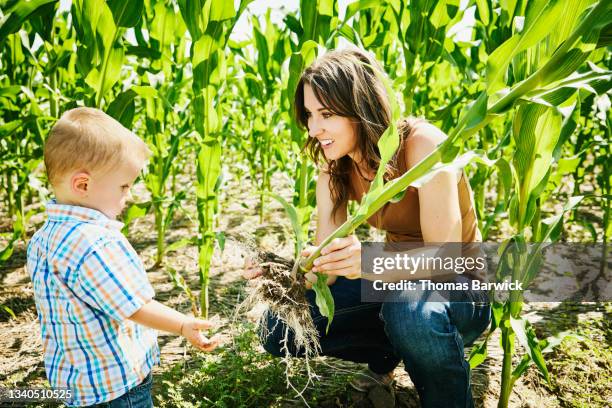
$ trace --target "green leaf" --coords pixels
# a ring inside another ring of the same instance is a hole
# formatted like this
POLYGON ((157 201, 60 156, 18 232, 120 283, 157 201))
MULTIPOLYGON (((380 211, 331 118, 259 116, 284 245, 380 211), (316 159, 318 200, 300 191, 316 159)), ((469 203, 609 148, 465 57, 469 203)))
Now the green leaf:
POLYGON ((393 158, 399 146, 399 135, 397 127, 400 117, 400 109, 392 86, 389 80, 384 73, 379 71, 375 66, 368 67, 373 70, 378 79, 384 84, 389 100, 391 111, 391 118, 389 126, 383 133, 377 143, 380 155, 380 162, 375 176, 368 193, 364 198, 364 202, 367 202, 371 199, 366 196, 371 195, 370 191, 374 192, 383 187, 387 163, 393 158))
POLYGON ((496 164, 498 170, 498 174, 502 183, 503 190, 504 196, 504 201, 509 202, 511 191, 512 193, 512 172, 509 162, 503 158, 498 159, 496 164))
POLYGON ((210 15, 210 21, 222 21, 234 18, 236 16, 236 12, 233 1, 219 0, 212 0, 210 15))
POLYGON ((8 260, 11 256, 13 254, 14 248, 14 241, 16 240, 11 240, 0 252, 0 262, 4 262, 8 260))
POLYGON ((513 121, 513 131, 512 136, 516 144, 516 148, 512 163, 517 175, 519 182, 518 204, 516 217, 519 227, 528 225, 533 215, 529 201, 533 203, 541 191, 541 184, 549 172, 552 164, 553 154, 560 133, 562 121, 561 115, 557 109, 537 104, 528 104, 520 107, 513 121))
POLYGON ((371 8, 385 5, 386 1, 376 0, 355 0, 346 7, 345 18, 344 16, 345 21, 349 19, 359 12, 361 12, 367 9, 371 8))
POLYGON ((132 127, 135 111, 135 106, 134 99, 137 95, 134 90, 130 89, 121 93, 113 100, 106 110, 107 113, 118 121, 124 126, 129 129, 132 127))
POLYGON ((108 0, 107 3, 112 12, 116 26, 121 27, 135 27, 139 22, 143 13, 144 7, 144 0, 132 0, 128 1, 122 0, 108 0))
POLYGON ((489 3, 487 0, 476 0, 477 9, 479 14, 480 20, 485 26, 488 26, 490 22, 490 18, 489 3))
POLYGON ((487 347, 488 343, 488 337, 483 341, 476 344, 472 347, 468 360, 471 369, 474 369, 485 361, 488 353, 487 347))
POLYGON ((4 310, 7 313, 13 318, 16 318, 16 316, 13 310, 7 306, 5 305, 0 305, 0 309, 4 310))
POLYGON ((452 20, 448 14, 447 9, 447 0, 439 0, 434 7, 433 11, 429 17, 429 20, 435 29, 440 29, 446 26, 452 20))
POLYGON ((526 94, 525 99, 538 103, 545 104, 552 106, 559 106, 575 94, 577 90, 584 90, 591 93, 598 94, 602 94, 608 92, 612 86, 612 71, 606 71, 599 69, 594 65, 590 71, 572 74, 535 91, 526 94), (597 86, 598 90, 592 87, 597 86))
POLYGON ((535 0, 529 3, 527 14, 525 17, 523 29, 518 33, 514 35, 491 53, 487 60, 487 93, 491 95, 504 87, 505 82, 504 77, 512 58, 520 52, 536 44, 552 31, 557 24, 562 12, 564 4, 563 0, 535 0))
POLYGON ((201 144, 198 154, 197 179, 196 192, 197 197, 205 201, 210 201, 215 199, 216 195, 214 189, 221 172, 221 146, 219 142, 215 140, 207 142, 201 144))
POLYGON ((194 239, 195 238, 182 238, 170 244, 166 247, 166 252, 169 253, 173 251, 176 251, 184 247, 189 245, 193 245, 196 243, 194 239))
POLYGON ((102 97, 106 94, 119 79, 123 62, 124 50, 121 45, 110 48, 110 49, 105 57, 105 60, 100 67, 91 70, 84 81, 96 91, 96 103, 98 107, 100 105, 102 97))
POLYGON ((4 43, 8 35, 16 32, 20 29, 24 22, 28 20, 34 13, 42 7, 50 3, 59 3, 58 0, 32 0, 28 1, 17 1, 13 7, 3 12, 4 16, 5 16, 2 22, 0 22, 0 44, 4 43))
POLYGON ((483 124, 487 117, 488 100, 488 96, 486 92, 482 92, 475 101, 471 102, 461 114, 457 126, 449 133, 448 144, 452 143, 459 138, 464 138, 478 130, 483 124))
POLYGON ((142 203, 136 203, 129 206, 125 212, 123 216, 122 222, 125 224, 122 231, 125 235, 127 233, 130 223, 134 220, 138 218, 144 217, 148 212, 151 207, 151 202, 144 202, 142 203))
POLYGON ((225 247, 226 237, 225 233, 221 231, 222 232, 216 232, 215 234, 215 238, 219 245, 221 252, 223 252, 225 247))
POLYGON ((284 198, 277 194, 270 192, 266 194, 269 195, 282 205, 284 209, 290 220, 294 234, 296 238, 296 259, 297 259, 306 241, 306 238, 303 231, 300 216, 299 218, 298 212, 295 206, 286 201, 284 198))
POLYGON ((222 44, 217 40, 205 33, 199 40, 194 43, 193 48, 192 64, 195 68, 201 63, 207 61, 211 56, 211 55, 222 47, 222 44))
POLYGON ((526 262, 524 275, 522 279, 523 286, 526 287, 536 276, 542 261, 541 257, 541 253, 544 247, 549 245, 549 241, 553 241, 553 238, 559 238, 553 236, 556 231, 558 231, 562 224, 563 216, 569 211, 573 210, 582 200, 585 196, 572 196, 564 206, 560 213, 545 219, 541 221, 540 232, 536 243, 530 251, 526 262))
MULTIPOLYGON (((527 352, 529 357, 535 364, 543 375, 546 381, 550 384, 550 378, 535 332, 529 322, 525 318, 517 319, 510 317, 510 323, 518 341, 527 352)), ((513 376, 519 372, 515 372, 513 376)))
POLYGON ((150 36, 159 42, 159 48, 162 53, 169 48, 172 43, 175 39, 175 31, 177 24, 177 17, 174 12, 173 8, 163 2, 158 2, 154 8, 154 15, 151 27, 150 36))
POLYGON ((332 322, 335 311, 335 306, 331 291, 327 283, 328 275, 316 272, 317 280, 313 285, 313 289, 315 292, 315 302, 321 315, 327 317, 328 321, 326 329, 326 333, 328 332, 332 322))
POLYGON ((189 32, 194 42, 198 40, 201 36, 205 27, 201 27, 200 24, 204 0, 178 0, 178 3, 181 14, 189 32))
POLYGON ((283 20, 286 26, 300 38, 301 38, 303 34, 303 30, 298 19, 293 15, 291 14, 287 14, 283 20))

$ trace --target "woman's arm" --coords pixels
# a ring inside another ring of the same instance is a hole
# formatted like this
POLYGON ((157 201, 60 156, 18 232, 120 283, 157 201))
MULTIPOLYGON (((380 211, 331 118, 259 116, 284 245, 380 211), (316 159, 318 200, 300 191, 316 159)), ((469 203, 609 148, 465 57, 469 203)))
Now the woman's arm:
MULTIPOLYGON (((316 191, 317 213, 317 225, 314 244, 317 246, 337 229, 343 223, 347 220, 347 207, 339 208, 334 217, 332 215, 333 205, 333 201, 329 185, 330 179, 329 173, 325 169, 321 169, 317 180, 316 191)), ((329 263, 325 265, 331 271, 335 271, 337 274, 330 274, 327 281, 330 285, 334 283, 338 275, 346 271, 347 266, 354 268, 357 261, 360 270, 360 243, 354 235, 348 237, 336 240, 321 251, 322 257, 317 258, 313 271, 317 271, 316 264, 326 259, 323 257, 331 252, 338 251, 333 255, 341 262, 329 263)), ((300 254, 304 257, 308 257, 314 250, 314 247, 308 247, 300 254)), ((309 281, 314 282, 317 276, 310 273, 305 276, 309 281)))
MULTIPOLYGON (((460 243, 462 239, 462 221, 458 195, 458 175, 453 171, 441 171, 430 180, 418 189, 421 233, 425 244, 434 244, 417 249, 406 251, 402 253, 415 258, 422 257, 440 257, 441 249, 444 249, 444 257, 449 256, 453 257, 461 256, 460 245, 441 245, 445 243, 460 243)), ((411 168, 433 151, 438 144, 444 141, 447 136, 435 126, 428 123, 419 123, 416 128, 406 140, 406 153, 407 167, 411 168)), ((421 267, 409 273, 405 271, 387 271, 380 275, 368 275, 363 277, 373 280, 381 280, 387 282, 396 282, 404 279, 409 280, 434 279, 441 276, 439 271, 421 267)))
POLYGON ((330 187, 329 188, 330 176, 326 170, 327 169, 321 169, 317 180, 316 187, 317 219, 317 226, 315 236, 315 245, 319 245, 322 241, 330 235, 341 225, 347 220, 347 207, 339 208, 334 218, 332 215, 333 203, 330 187))
MULTIPOLYGON (((441 171, 425 184, 418 189, 420 216, 420 224, 424 242, 429 243, 462 242, 462 231, 461 214, 458 196, 458 177, 454 171, 441 171)), ((445 140, 447 136, 435 126, 428 123, 420 123, 406 142, 407 160, 408 169, 412 167, 432 152, 438 144, 445 140)))

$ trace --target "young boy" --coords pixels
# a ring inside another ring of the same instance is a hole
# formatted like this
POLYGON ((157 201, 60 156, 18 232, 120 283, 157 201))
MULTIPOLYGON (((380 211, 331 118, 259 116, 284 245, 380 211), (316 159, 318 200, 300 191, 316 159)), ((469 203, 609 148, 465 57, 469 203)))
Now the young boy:
POLYGON ((51 386, 67 388, 71 394, 68 406, 87 406, 99 404, 112 407, 151 407, 151 368, 160 361, 156 329, 182 335, 199 350, 210 351, 216 347, 218 340, 205 338, 199 331, 213 326, 207 321, 189 317, 153 300, 154 292, 147 278, 143 264, 135 251, 120 231, 123 224, 115 220, 131 197, 130 189, 150 153, 145 143, 115 120, 100 110, 89 108, 77 108, 66 112, 53 127, 44 147, 44 158, 47 175, 56 197, 47 207, 47 220, 31 239, 27 253, 27 269, 32 279, 38 315, 41 326, 46 372, 51 386))

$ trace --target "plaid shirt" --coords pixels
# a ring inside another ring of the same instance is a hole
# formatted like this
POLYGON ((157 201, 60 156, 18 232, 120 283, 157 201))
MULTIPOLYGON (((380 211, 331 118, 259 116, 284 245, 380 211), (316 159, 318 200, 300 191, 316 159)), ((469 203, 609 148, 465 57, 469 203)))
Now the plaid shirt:
POLYGON ((55 204, 52 200, 47 207, 48 219, 32 238, 27 249, 27 269, 32 279, 36 305, 41 328, 46 372, 51 387, 67 387, 72 390, 72 398, 66 405, 77 406, 97 404, 118 398, 143 380, 159 360, 159 351, 156 331, 126 320, 154 296, 143 265, 137 254, 120 231, 123 224, 108 218, 97 210, 76 206, 55 204))

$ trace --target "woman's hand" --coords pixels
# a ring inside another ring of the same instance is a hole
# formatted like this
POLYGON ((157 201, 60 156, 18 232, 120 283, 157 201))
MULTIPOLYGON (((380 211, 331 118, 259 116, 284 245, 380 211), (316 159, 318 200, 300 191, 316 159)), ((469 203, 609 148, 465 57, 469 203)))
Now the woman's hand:
MULTIPOLYGON (((334 283, 338 276, 343 276, 349 279, 357 279, 361 277, 361 244, 355 235, 344 238, 337 238, 333 240, 326 246, 322 249, 321 254, 314 262, 312 272, 320 272, 328 275, 328 284, 334 283)), ((309 248, 309 255, 313 251, 309 248)))
MULTIPOLYGON (((305 280, 305 285, 307 289, 311 289, 313 285, 318 279, 317 275, 311 270, 305 274, 306 282, 305 280)), ((307 246, 301 253, 301 257, 306 258, 310 256, 316 249, 316 246, 307 246)), ((327 280, 326 282, 328 286, 334 284, 338 276, 328 276, 327 280)))

